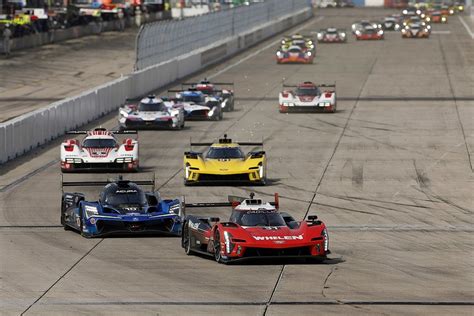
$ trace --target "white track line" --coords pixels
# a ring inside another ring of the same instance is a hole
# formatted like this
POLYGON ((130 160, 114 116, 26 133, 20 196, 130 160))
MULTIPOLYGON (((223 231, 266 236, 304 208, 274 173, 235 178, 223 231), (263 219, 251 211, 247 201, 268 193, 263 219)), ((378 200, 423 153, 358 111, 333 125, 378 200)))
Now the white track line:
POLYGON ((435 34, 451 34, 451 31, 433 31, 430 33, 435 34))
MULTIPOLYGON (((219 75, 240 64, 258 55, 262 52, 274 46, 279 43, 280 43, 281 39, 279 39, 272 42, 256 51, 252 53, 232 64, 226 67, 207 77, 207 78, 211 79, 219 75)), ((322 16, 317 18, 309 23, 306 23, 300 27, 294 30, 294 32, 298 32, 312 24, 313 24, 320 21, 325 18, 322 16)))
POLYGON ((474 39, 474 34, 471 30, 468 25, 461 16, 458 16, 459 19, 472 39, 474 39))

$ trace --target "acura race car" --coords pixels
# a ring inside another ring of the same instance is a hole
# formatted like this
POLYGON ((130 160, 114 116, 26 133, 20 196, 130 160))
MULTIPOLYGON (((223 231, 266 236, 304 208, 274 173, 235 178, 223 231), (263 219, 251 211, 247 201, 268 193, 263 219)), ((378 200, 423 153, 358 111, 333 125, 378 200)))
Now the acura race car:
POLYGON ((78 231, 85 237, 96 237, 114 234, 132 234, 159 233, 175 235, 180 235, 183 214, 182 203, 180 199, 161 199, 159 193, 154 191, 154 180, 148 181, 128 181, 120 178, 114 181, 76 182, 62 182, 62 187, 95 186, 104 186, 97 200, 88 201, 82 193, 62 193, 60 222, 66 230, 70 229, 78 231), (153 186, 152 191, 144 191, 140 186, 153 186))
POLYGON ((175 98, 168 99, 175 105, 183 107, 184 113, 185 120, 221 120, 223 117, 223 110, 222 105, 224 100, 218 97, 208 95, 194 87, 183 90, 168 90, 168 92, 175 92, 175 98))
POLYGON ((168 102, 156 97, 155 95, 150 95, 141 100, 138 105, 136 104, 128 104, 119 109, 119 125, 121 129, 171 129, 178 130, 184 128, 185 123, 184 118, 184 110, 181 105, 168 102))
POLYGON ((73 135, 86 135, 82 141, 75 139, 68 139, 60 144, 60 163, 62 172, 69 172, 89 170, 99 170, 104 171, 108 170, 133 171, 137 171, 139 167, 139 159, 138 157, 139 149, 137 140, 130 138, 125 138, 121 144, 115 135, 123 135, 137 134, 135 130, 109 131, 103 128, 97 128, 90 131, 70 131, 66 134, 73 135))
POLYGON ((199 82, 187 82, 181 84, 183 91, 186 86, 194 88, 199 91, 206 95, 219 99, 223 111, 234 111, 234 83, 218 82, 211 82, 206 78, 205 78, 199 82))
POLYGON ((218 263, 230 263, 250 259, 279 258, 303 258, 324 260, 330 252, 328 231, 324 223, 315 216, 308 216, 308 219, 300 222, 296 221, 290 214, 279 211, 278 195, 275 193, 275 201, 271 203, 256 199, 252 193, 249 198, 242 198, 230 197, 229 203, 198 203, 194 205, 186 204, 187 207, 212 207, 232 206, 232 212, 228 221, 220 222, 219 218, 208 218, 190 215, 185 217, 183 224, 182 245, 187 255, 198 254, 213 256, 218 263))
POLYGON ((199 184, 240 183, 265 185, 266 181, 266 155, 264 151, 253 151, 246 154, 241 150, 241 146, 256 146, 263 147, 263 143, 245 142, 235 143, 224 134, 224 138, 220 139, 215 143, 191 143, 191 146, 209 146, 208 150, 204 153, 192 151, 185 152, 184 157, 184 181, 185 185, 199 184))
POLYGON ((308 81, 297 85, 282 84, 284 89, 279 95, 279 109, 280 113, 297 112, 329 112, 334 113, 336 110, 336 84, 322 84, 318 85, 308 81), (321 88, 325 88, 322 92, 321 88))

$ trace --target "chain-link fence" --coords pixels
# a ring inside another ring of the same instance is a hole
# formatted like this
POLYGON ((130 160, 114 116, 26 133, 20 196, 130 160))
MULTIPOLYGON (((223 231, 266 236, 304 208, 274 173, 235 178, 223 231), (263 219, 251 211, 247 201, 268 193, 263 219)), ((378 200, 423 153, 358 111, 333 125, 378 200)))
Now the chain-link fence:
POLYGON ((164 21, 144 25, 138 34, 137 41, 136 62, 135 66, 136 70, 142 69, 193 51, 229 37, 243 33, 255 27, 309 7, 311 2, 307 0, 268 0, 264 2, 254 3, 247 6, 243 6, 180 20, 164 21))

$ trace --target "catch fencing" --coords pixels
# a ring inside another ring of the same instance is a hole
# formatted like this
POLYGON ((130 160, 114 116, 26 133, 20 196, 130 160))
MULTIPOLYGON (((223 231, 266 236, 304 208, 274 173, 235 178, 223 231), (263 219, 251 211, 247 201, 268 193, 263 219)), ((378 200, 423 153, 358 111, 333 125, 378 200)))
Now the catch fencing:
POLYGON ((266 1, 224 10, 181 20, 163 21, 147 24, 142 27, 137 37, 137 48, 135 69, 139 70, 173 58, 177 56, 186 54, 221 40, 243 33, 268 22, 274 21, 283 16, 289 15, 309 7, 310 3, 308 0, 266 0, 266 1))

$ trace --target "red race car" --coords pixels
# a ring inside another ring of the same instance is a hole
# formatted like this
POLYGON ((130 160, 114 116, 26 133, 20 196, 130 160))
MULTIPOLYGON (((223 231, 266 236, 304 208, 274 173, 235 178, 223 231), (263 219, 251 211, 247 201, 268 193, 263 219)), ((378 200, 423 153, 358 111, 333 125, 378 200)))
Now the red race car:
POLYGON ((380 28, 375 28, 367 26, 367 27, 355 31, 355 35, 357 40, 383 40, 384 38, 384 31, 380 28))
POLYGON ((329 252, 329 238, 325 224, 315 216, 308 216, 308 219, 298 222, 290 214, 278 211, 279 205, 278 194, 275 194, 275 201, 271 203, 256 199, 252 193, 249 198, 229 197, 229 203, 208 203, 186 204, 186 207, 213 207, 232 206, 233 210, 229 220, 221 223, 218 218, 206 218, 189 215, 185 217, 182 233, 182 246, 188 255, 195 253, 214 257, 218 263, 228 263, 251 259, 280 258, 302 258, 324 260, 329 252))
POLYGON ((314 51, 308 50, 304 50, 299 46, 291 46, 287 49, 281 49, 277 51, 276 56, 277 62, 278 64, 295 63, 312 64, 315 55, 314 51))

